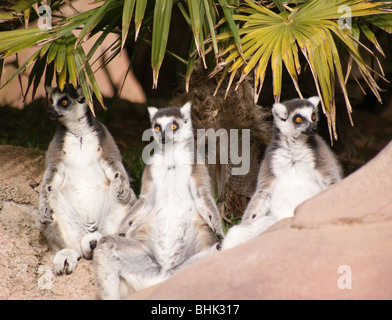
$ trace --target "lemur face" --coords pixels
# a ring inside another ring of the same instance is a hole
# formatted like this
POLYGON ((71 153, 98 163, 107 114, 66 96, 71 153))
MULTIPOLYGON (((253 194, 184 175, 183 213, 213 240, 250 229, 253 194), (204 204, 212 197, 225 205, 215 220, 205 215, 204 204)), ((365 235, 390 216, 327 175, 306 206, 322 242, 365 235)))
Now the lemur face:
POLYGON ((311 135, 317 133, 317 121, 318 119, 317 106, 320 100, 318 97, 313 97, 307 100, 303 99, 296 99, 281 103, 275 103, 272 110, 274 118, 274 122, 276 126, 283 135, 291 137, 297 137, 300 135, 311 135))
POLYGON ((50 119, 54 120, 58 119, 63 122, 63 121, 77 119, 85 114, 87 105, 84 98, 81 88, 76 89, 70 84, 66 84, 61 92, 60 88, 54 88, 46 87, 46 91, 48 92, 50 100, 50 107, 47 113, 50 119))
POLYGON ((183 142, 188 140, 193 137, 191 118, 190 113, 191 105, 189 102, 181 108, 166 108, 159 110, 154 107, 149 107, 148 109, 150 116, 153 131, 155 140, 161 144, 166 144, 176 142, 183 142))

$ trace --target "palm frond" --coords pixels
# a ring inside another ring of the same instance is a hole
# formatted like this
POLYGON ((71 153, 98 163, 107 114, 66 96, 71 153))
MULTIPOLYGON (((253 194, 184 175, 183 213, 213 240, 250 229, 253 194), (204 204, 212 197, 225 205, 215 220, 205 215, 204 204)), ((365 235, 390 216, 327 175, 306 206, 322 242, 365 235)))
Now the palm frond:
POLYGON ((160 67, 161 67, 166 50, 168 37, 169 33, 173 1, 171 0, 156 0, 155 4, 152 37, 151 60, 151 64, 153 71, 153 87, 156 88, 158 80, 160 67))
POLYGON ((122 43, 121 48, 123 49, 125 44, 129 29, 131 21, 132 18, 136 0, 124 0, 124 4, 122 18, 122 43))

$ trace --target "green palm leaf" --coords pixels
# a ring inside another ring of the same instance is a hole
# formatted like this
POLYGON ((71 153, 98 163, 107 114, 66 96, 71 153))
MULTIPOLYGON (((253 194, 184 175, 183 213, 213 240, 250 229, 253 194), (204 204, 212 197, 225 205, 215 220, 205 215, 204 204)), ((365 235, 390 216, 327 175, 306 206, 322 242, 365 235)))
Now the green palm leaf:
POLYGON ((166 50, 167 43, 169 32, 173 0, 157 0, 155 4, 154 15, 153 28, 152 37, 151 60, 151 65, 153 69, 153 87, 157 87, 159 72, 166 50))
POLYGON ((384 15, 375 15, 363 17, 365 18, 365 20, 389 33, 392 33, 392 14, 386 14, 384 15))
POLYGON ((147 4, 147 0, 139 0, 136 2, 135 15, 135 31, 136 29, 135 36, 135 40, 137 39, 140 31, 145 14, 145 12, 147 4))
POLYGON ((122 43, 121 47, 123 50, 125 43, 128 33, 129 28, 133 14, 134 9, 136 0, 124 0, 123 14, 122 17, 122 43))

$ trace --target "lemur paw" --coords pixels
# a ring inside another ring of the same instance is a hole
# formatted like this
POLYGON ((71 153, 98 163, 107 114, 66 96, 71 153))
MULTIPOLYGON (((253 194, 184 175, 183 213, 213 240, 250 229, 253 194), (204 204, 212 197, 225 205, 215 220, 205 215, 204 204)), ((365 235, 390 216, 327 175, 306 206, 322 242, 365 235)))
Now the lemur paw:
POLYGON ((39 219, 40 223, 45 225, 53 222, 53 216, 54 210, 49 206, 51 205, 47 204, 40 210, 40 214, 39 219))
POLYGON ((116 198, 121 202, 125 203, 129 201, 131 196, 130 188, 126 180, 122 179, 121 175, 118 173, 116 173, 113 181, 113 185, 115 189, 116 194, 116 198))
POLYGON ((63 249, 56 253, 56 254, 53 261, 54 265, 54 271, 56 275, 67 274, 71 274, 75 269, 78 261, 80 257, 79 253, 74 249, 63 249))

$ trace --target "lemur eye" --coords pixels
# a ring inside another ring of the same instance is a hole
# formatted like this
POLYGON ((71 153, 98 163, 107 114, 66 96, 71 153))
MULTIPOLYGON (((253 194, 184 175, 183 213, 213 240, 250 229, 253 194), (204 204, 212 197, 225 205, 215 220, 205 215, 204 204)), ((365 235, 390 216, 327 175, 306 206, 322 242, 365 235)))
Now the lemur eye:
POLYGON ((62 101, 61 99, 61 105, 65 107, 66 105, 67 107, 68 103, 67 99, 63 99, 62 101))
POLYGON ((50 105, 53 105, 53 99, 50 99, 50 105))
POLYGON ((316 114, 313 113, 311 118, 313 122, 314 121, 316 120, 316 114))
POLYGON ((155 131, 159 132, 161 129, 159 125, 155 125, 154 127, 155 131))
POLYGON ((178 129, 178 125, 174 123, 171 125, 171 129, 174 131, 178 129))
POLYGON ((303 117, 298 116, 296 117, 295 118, 295 122, 297 123, 301 123, 303 121, 302 118, 303 117))

